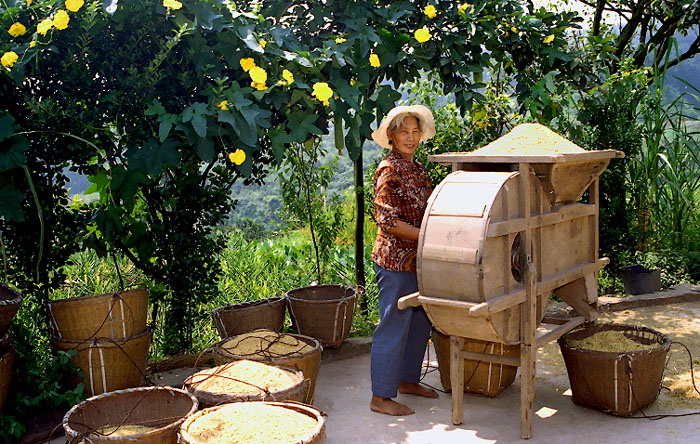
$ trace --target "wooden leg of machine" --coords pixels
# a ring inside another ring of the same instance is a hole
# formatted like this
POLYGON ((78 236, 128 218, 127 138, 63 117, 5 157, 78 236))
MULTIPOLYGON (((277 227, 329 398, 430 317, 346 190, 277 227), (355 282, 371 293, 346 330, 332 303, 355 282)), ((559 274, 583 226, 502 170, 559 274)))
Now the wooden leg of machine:
POLYGON ((452 416, 452 424, 459 425, 463 423, 464 381, 464 359, 462 355, 462 351, 464 346, 464 339, 456 336, 450 336, 450 371, 452 398, 451 396, 452 416))
POLYGON ((537 325, 536 308, 536 285, 534 271, 534 266, 530 263, 526 278, 529 293, 526 302, 521 305, 522 309, 521 316, 521 354, 520 358, 521 364, 521 419, 520 424, 521 434, 521 438, 528 439, 532 437, 533 431, 534 400, 535 394, 536 359, 537 348, 536 339, 536 329, 537 325))

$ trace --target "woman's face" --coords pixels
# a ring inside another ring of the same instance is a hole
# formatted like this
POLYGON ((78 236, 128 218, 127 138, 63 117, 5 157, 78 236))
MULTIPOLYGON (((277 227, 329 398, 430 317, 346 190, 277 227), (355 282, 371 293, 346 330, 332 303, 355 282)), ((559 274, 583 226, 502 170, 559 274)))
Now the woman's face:
POLYGON ((417 118, 412 116, 406 116, 401 125, 392 132, 388 132, 388 136, 392 143, 392 149, 399 153, 403 157, 407 159, 412 160, 414 154, 417 148, 421 138, 421 133, 417 118))

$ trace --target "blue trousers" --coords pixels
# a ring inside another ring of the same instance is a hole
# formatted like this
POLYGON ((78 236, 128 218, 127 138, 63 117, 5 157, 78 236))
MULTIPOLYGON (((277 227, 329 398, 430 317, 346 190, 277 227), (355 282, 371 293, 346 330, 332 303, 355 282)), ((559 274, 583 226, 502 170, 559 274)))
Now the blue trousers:
POLYGON ((398 298, 417 291, 417 277, 415 272, 400 272, 383 269, 375 264, 379 291, 379 310, 380 320, 373 336, 371 355, 371 381, 373 394, 386 398, 393 398, 397 396, 399 382, 418 383, 425 351, 430 334, 430 322, 422 307, 410 307, 404 310, 398 310, 397 305, 398 298))

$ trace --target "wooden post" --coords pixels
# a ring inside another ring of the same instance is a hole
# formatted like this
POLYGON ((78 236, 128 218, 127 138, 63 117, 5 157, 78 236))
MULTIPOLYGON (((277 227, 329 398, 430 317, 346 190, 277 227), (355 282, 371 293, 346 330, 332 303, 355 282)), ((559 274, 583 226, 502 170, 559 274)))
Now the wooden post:
POLYGON ((456 336, 450 336, 450 372, 452 396, 451 398, 452 416, 452 424, 457 425, 462 424, 463 420, 464 384, 464 359, 462 353, 464 345, 464 338, 456 336))
POLYGON ((525 229, 522 233, 522 247, 526 257, 527 265, 523 282, 526 290, 526 300, 521 306, 520 326, 521 348, 521 418, 520 422, 521 438, 528 439, 532 437, 533 409, 535 390, 536 341, 537 313, 537 271, 532 259, 531 199, 530 165, 526 163, 519 163, 521 213, 525 223, 525 229))

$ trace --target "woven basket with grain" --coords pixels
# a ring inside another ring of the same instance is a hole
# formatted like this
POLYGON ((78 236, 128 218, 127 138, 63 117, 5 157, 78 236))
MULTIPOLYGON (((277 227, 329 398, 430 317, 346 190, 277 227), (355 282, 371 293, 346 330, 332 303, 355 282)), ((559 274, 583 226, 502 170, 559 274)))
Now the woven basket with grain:
POLYGON ((301 334, 318 339, 324 347, 338 348, 348 336, 352 325, 356 306, 357 294, 356 289, 342 285, 318 285, 294 289, 287 292, 286 297, 293 328, 301 334))
POLYGON ((184 390, 165 386, 141 387, 110 392, 92 397, 81 402, 70 409, 63 418, 63 426, 69 443, 109 443, 176 444, 178 440, 177 433, 181 424, 198 409, 198 402, 196 398, 184 390))
POLYGON ((12 375, 14 367, 15 351, 12 345, 8 341, 0 350, 0 412, 1 412, 10 389, 12 375))
POLYGON ((148 305, 148 289, 133 289, 119 292, 50 301, 49 308, 52 326, 55 331, 55 336, 61 339, 68 340, 85 341, 94 338, 101 338, 122 339, 137 335, 145 330, 148 305))
POLYGON ((671 344, 670 339, 658 331, 641 326, 614 324, 602 324, 583 328, 567 333, 558 340, 570 380, 572 392, 572 401, 576 404, 597 409, 620 416, 629 416, 655 401, 661 388, 666 357, 671 344))
POLYGON ((22 296, 15 290, 3 284, 0 284, 0 338, 6 333, 18 310, 22 299, 22 296))
POLYGON ((284 334, 263 330, 254 332, 248 333, 224 340, 213 346, 214 358, 217 365, 229 362, 245 359, 263 362, 277 366, 301 371, 308 382, 304 399, 304 403, 312 404, 315 390, 315 386, 321 360, 322 347, 316 339, 301 335, 293 334, 284 334))
POLYGON ((144 381, 146 364, 152 333, 149 329, 140 334, 126 339, 115 340, 109 339, 95 339, 88 341, 74 341, 52 338, 51 342, 55 349, 64 351, 77 350, 78 354, 72 357, 73 362, 82 370, 85 378, 73 375, 74 383, 85 382, 85 393, 90 396, 121 389, 140 386, 144 381))
POLYGON ((202 410, 193 415, 182 424, 180 431, 181 441, 185 444, 319 444, 325 440, 325 419, 323 413, 307 405, 290 402, 243 402, 222 405, 202 410))
POLYGON ((301 371, 280 368, 260 362, 248 360, 240 360, 196 372, 185 380, 185 387, 199 399, 201 407, 209 407, 230 402, 255 401, 303 401, 306 390, 304 376, 301 371))
POLYGON ((249 332, 260 329, 276 331, 281 331, 284 325, 285 311, 285 299, 278 297, 237 304, 220 307, 212 311, 212 320, 219 334, 222 339, 249 332))
MULTIPOLYGON (((518 367, 502 364, 464 359, 464 392, 471 393, 492 397, 498 396, 515 381, 518 367)), ((433 329, 431 335, 432 341, 436 352, 441 382, 444 390, 451 391, 450 367, 450 337, 433 329)), ((520 357, 520 345, 510 345, 468 338, 464 338, 464 350, 495 355, 520 357)))

